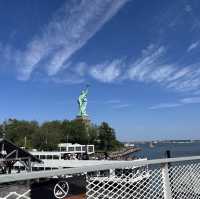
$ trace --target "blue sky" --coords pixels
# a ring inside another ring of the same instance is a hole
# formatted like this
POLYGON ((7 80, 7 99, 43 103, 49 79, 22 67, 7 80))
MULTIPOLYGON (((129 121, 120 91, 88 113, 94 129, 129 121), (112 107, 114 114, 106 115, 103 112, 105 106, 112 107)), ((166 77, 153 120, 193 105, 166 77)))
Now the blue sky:
POLYGON ((200 33, 200 2, 196 0, 155 0, 151 1, 139 0, 67 0, 41 1, 37 0, 31 1, 23 0, 19 1, 3 0, 0 3, 0 22, 1 26, 0 37, 0 84, 1 94, 0 103, 1 107, 0 116, 1 121, 10 118, 44 121, 58 119, 74 119, 78 111, 76 100, 80 91, 88 82, 91 86, 88 101, 88 113, 95 124, 107 120, 116 130, 118 138, 122 140, 180 139, 199 139, 200 127, 199 123, 200 105, 200 33))

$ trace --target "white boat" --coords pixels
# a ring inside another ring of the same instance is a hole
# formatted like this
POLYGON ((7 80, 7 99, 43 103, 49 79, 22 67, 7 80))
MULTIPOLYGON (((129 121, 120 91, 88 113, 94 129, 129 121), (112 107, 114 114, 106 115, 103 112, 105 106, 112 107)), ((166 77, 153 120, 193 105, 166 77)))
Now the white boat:
MULTIPOLYGON (((87 166, 101 166, 110 164, 121 163, 126 163, 130 161, 124 160, 100 160, 90 159, 84 160, 83 157, 86 154, 91 155, 95 153, 94 149, 94 145, 85 145, 66 143, 59 143, 57 151, 40 151, 34 150, 30 152, 33 156, 41 160, 44 163, 38 163, 36 162, 32 163, 31 168, 32 171, 36 171, 51 170, 58 169, 75 168, 87 166)), ((88 173, 92 178, 102 182, 108 181, 108 177, 112 176, 113 181, 117 182, 120 179, 119 176, 127 175, 127 171, 130 177, 129 182, 138 181, 148 177, 148 168, 147 166, 143 167, 126 168, 113 170, 112 169, 108 170, 99 171, 88 173), (144 175, 141 175, 141 168, 145 170, 144 175), (136 175, 139 174, 140 172, 140 175, 136 175)), ((18 171, 24 171, 25 169, 21 163, 17 162, 13 167, 18 171)), ((133 161, 138 161, 147 160, 146 158, 142 159, 135 160, 133 161)))
MULTIPOLYGON (((43 161, 41 162, 43 163, 37 163, 33 162, 31 166, 32 170, 32 171, 41 170, 49 170, 63 168, 69 168, 82 166, 86 165, 90 162, 88 157, 89 156, 95 153, 94 146, 95 145, 84 145, 68 143, 61 143, 59 144, 58 145, 58 150, 54 151, 38 151, 34 149, 34 150, 29 151, 33 156, 43 161)), ((24 166, 19 162, 17 162, 14 166, 15 169, 20 170, 25 170, 24 166)))
POLYGON ((30 151, 31 154, 38 158, 42 160, 52 160, 73 159, 78 159, 82 157, 82 156, 88 154, 86 155, 91 155, 95 153, 94 146, 95 145, 85 145, 66 143, 61 143, 59 144, 58 145, 58 150, 56 151, 38 151, 36 150, 30 151))

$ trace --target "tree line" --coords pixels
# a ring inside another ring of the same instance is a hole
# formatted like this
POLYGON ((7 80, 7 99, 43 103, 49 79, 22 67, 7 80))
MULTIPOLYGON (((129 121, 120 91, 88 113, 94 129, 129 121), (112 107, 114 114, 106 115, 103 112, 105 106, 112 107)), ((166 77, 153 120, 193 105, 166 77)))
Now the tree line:
POLYGON ((99 125, 90 124, 92 125, 87 125, 79 120, 71 120, 73 121, 66 120, 62 120, 48 121, 40 124, 36 121, 31 121, 12 119, 3 122, 0 126, 0 137, 4 136, 20 147, 24 147, 28 149, 49 150, 56 150, 58 143, 63 143, 70 142, 68 143, 90 144, 94 144, 96 149, 102 151, 112 151, 117 150, 123 146, 117 139, 115 131, 107 122, 103 122, 99 125))

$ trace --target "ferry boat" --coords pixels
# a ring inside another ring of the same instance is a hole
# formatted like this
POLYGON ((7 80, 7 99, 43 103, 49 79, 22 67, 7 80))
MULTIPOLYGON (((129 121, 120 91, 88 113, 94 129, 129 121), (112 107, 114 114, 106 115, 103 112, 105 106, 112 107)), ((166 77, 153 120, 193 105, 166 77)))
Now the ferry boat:
MULTIPOLYGON (((114 164, 117 162, 124 163, 128 161, 126 160, 106 160, 104 159, 100 160, 96 160, 94 155, 95 151, 95 146, 93 145, 86 145, 67 143, 61 143, 57 145, 59 146, 57 151, 39 151, 35 150, 29 151, 35 158, 39 159, 43 162, 42 163, 34 162, 31 164, 31 171, 39 171, 48 170, 61 169, 74 168, 88 166, 96 166, 108 164, 114 164)), ((120 171, 119 173, 119 170, 113 171, 114 170, 109 170, 97 172, 93 172, 88 175, 91 175, 97 178, 102 181, 107 180, 106 176, 114 175, 118 176, 120 172, 124 175, 128 172, 128 173, 132 173, 136 174, 141 168, 137 167, 139 168, 135 168, 129 169, 131 168, 124 169, 120 171)), ((19 162, 17 162, 14 166, 15 171, 20 171, 20 172, 25 170, 24 166, 19 162)), ((134 161, 139 161, 146 160, 146 158, 136 160, 134 161)), ((147 175, 146 174, 145 176, 139 176, 146 179, 147 175)))
POLYGON ((62 143, 58 144, 58 150, 56 151, 38 151, 36 150, 30 151, 31 154, 37 158, 41 159, 42 160, 60 160, 65 159, 63 160, 78 159, 82 159, 87 158, 83 155, 91 155, 95 153, 94 146, 95 145, 84 145, 68 143, 62 143))
MULTIPOLYGON (((88 165, 89 162, 90 164, 89 157, 90 156, 94 155, 95 152, 94 145, 83 145, 76 143, 77 144, 67 143, 61 143, 59 144, 58 145, 58 149, 55 151, 38 151, 35 149, 28 152, 33 155, 35 158, 39 159, 43 162, 42 163, 34 162, 31 164, 31 171, 49 170, 65 168, 79 167, 80 165, 85 166, 83 165, 88 165), (84 160, 89 160, 87 161, 84 160)), ((17 171, 21 171, 25 170, 25 167, 19 162, 17 162, 14 166, 14 167, 17 171)))

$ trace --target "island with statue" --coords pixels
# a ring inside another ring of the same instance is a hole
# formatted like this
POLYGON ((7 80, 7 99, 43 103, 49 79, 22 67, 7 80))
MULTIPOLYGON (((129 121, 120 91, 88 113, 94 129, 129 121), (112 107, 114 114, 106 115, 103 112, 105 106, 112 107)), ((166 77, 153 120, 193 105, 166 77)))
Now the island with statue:
POLYGON ((117 139, 115 129, 111 127, 108 123, 104 121, 99 125, 93 123, 87 112, 88 103, 89 85, 86 85, 81 91, 77 98, 78 112, 77 116, 71 120, 60 120, 46 121, 42 123, 35 121, 19 120, 14 118, 6 120, 0 124, 0 137, 5 137, 12 142, 17 145, 27 149, 36 149, 40 151, 52 151, 56 150, 59 143, 77 143, 85 145, 90 144, 95 146, 95 151, 100 152, 105 152, 109 154, 110 158, 114 158, 119 157, 119 150, 122 155, 127 151, 125 146, 117 139), (113 152, 117 150, 117 153, 113 152))
MULTIPOLYGON (((87 85, 80 93, 77 100, 78 104, 78 114, 74 120, 59 120, 47 121, 42 124, 36 121, 29 121, 13 119, 7 120, 0 124, 0 146, 1 150, 0 155, 1 156, 0 173, 7 177, 9 175, 20 175, 21 171, 26 178, 25 172, 29 173, 34 172, 33 177, 38 171, 40 174, 48 170, 48 174, 54 172, 54 170, 58 172, 72 168, 88 167, 101 166, 108 164, 112 164, 124 160, 130 160, 134 159, 132 153, 138 150, 134 147, 127 147, 117 139, 115 131, 107 122, 103 122, 99 125, 92 123, 87 113, 89 86, 87 85)), ((45 193, 43 198, 52 198, 52 193, 60 199, 60 190, 66 189, 63 193, 67 194, 72 198, 86 198, 86 176, 81 174, 73 175, 51 175, 56 177, 50 177, 46 179, 34 181, 29 180, 30 184, 27 183, 27 188, 29 191, 24 193, 31 193, 31 198, 41 198, 41 193, 45 193), (65 187, 63 184, 64 180, 69 180, 65 187), (62 187, 56 191, 55 191, 58 187, 62 187), (69 186, 71 190, 68 194, 69 186), (51 189, 54 191, 49 191, 51 189)), ((9 196, 13 193, 16 195, 14 191, 10 191, 16 189, 21 193, 24 188, 24 183, 21 187, 11 184, 8 190, 7 184, 4 188, 0 187, 0 194, 5 193, 9 196), (10 193, 6 193, 9 189, 10 193)), ((107 178, 113 170, 107 169, 104 176, 107 181, 107 178)), ((102 183, 102 175, 99 177, 100 172, 95 174, 102 183)), ((66 195, 62 195, 62 198, 66 198, 66 195)), ((11 176, 11 180, 16 179, 11 176)), ((89 172, 92 173, 92 178, 94 172, 89 172)))

